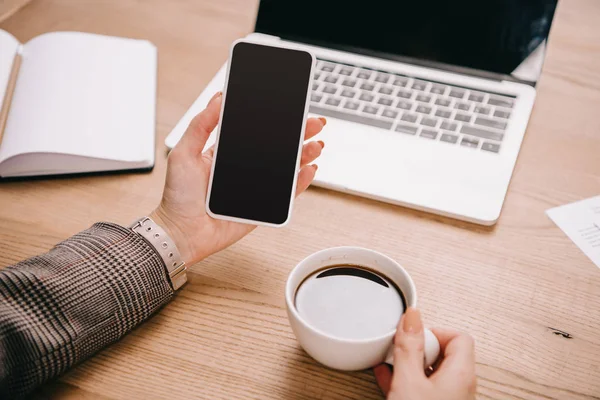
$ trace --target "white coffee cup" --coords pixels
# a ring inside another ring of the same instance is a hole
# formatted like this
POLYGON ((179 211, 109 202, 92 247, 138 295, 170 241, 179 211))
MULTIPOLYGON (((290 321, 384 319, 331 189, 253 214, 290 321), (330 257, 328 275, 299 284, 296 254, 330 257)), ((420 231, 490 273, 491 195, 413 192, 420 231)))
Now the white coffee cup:
MULTIPOLYGON (((295 305, 296 292, 305 279, 317 271, 322 270, 330 266, 345 264, 365 267, 383 275, 393 282, 404 295, 407 307, 417 307, 417 297, 416 288, 412 279, 405 269, 398 263, 385 255, 371 250, 357 247, 337 247, 322 250, 309 256, 300 262, 291 272, 287 280, 285 292, 287 313, 293 331, 300 344, 309 355, 319 362, 333 369, 352 371, 370 368, 383 362, 393 363, 392 341, 395 334, 395 329, 381 336, 365 339, 348 339, 336 337, 310 326, 299 313, 295 305)), ((424 368, 432 365, 438 356, 440 348, 438 340, 430 330, 425 329, 425 353, 424 368)))

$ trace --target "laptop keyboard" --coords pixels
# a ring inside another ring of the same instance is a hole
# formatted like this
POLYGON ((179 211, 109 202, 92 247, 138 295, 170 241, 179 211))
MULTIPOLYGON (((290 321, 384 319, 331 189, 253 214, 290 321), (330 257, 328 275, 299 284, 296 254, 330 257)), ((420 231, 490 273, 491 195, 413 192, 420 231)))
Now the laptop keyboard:
POLYGON ((319 59, 314 77, 310 102, 310 112, 317 114, 390 130, 403 134, 416 136, 425 140, 437 141, 493 153, 499 152, 516 98, 412 77, 319 59))

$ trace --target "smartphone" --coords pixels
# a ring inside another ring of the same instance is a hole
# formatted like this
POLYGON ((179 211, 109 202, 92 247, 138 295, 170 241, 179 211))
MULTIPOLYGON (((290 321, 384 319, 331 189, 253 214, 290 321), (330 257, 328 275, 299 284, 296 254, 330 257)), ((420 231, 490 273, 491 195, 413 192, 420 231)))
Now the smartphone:
POLYGON ((208 214, 216 218, 261 225, 282 226, 288 222, 291 214, 302 148, 308 105, 308 98, 315 59, 311 52, 250 42, 242 40, 234 43, 231 49, 214 154, 206 206, 208 214))

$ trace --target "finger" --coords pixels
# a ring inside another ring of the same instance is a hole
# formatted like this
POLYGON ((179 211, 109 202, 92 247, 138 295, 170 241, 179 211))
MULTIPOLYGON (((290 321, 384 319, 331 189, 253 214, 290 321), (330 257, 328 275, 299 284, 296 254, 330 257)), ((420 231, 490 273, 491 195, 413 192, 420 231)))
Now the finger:
POLYGON ((312 162, 320 156, 322 151, 324 147, 324 142, 320 141, 310 142, 304 145, 303 147, 301 159, 301 168, 308 164, 312 162))
POLYGON ((475 358, 474 341, 470 335, 463 333, 457 333, 453 331, 444 331, 437 329, 433 332, 438 338, 441 336, 440 343, 444 341, 443 352, 443 358, 435 373, 432 375, 432 379, 440 379, 445 376, 454 379, 460 378, 462 380, 469 379, 474 380, 475 374, 475 358))
POLYGON ((373 368, 373 369, 376 380, 378 385, 381 389, 385 397, 387 397, 390 390, 392 379, 392 372, 390 366, 386 364, 381 364, 373 368))
POLYGON ((298 175, 297 183, 296 196, 298 196, 305 191, 312 182, 315 176, 318 166, 313 164, 314 165, 307 165, 301 169, 298 175))
POLYGON ((394 381, 397 387, 401 387, 417 379, 426 378, 424 371, 424 337, 423 326, 420 313, 418 309, 411 307, 410 306, 402 317, 397 329, 394 341, 394 381))
POLYGON ((214 155, 214 144, 204 152, 203 155, 211 160, 213 160, 212 159, 214 155))
POLYGON ((206 108, 192 119, 180 142, 177 147, 196 155, 201 153, 211 132, 212 132, 218 123, 221 106, 222 92, 217 92, 209 102, 206 108))
POLYGON ((309 118, 306 123, 305 134, 304 140, 307 140, 313 137, 319 133, 327 123, 326 119, 323 116, 318 118, 309 118))
POLYGON ((453 339, 463 334, 458 330, 443 328, 432 328, 431 330, 437 338, 440 345, 440 353, 443 354, 448 343, 453 339))

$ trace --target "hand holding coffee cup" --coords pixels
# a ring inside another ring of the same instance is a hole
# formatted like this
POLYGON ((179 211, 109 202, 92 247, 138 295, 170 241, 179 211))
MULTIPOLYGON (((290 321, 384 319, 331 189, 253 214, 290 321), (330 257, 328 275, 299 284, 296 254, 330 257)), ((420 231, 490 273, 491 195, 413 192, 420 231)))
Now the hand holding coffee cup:
POLYGON ((435 371, 423 370, 422 366, 424 342, 423 327, 419 311, 415 308, 409 308, 400 321, 394 340, 394 361, 393 370, 386 364, 380 364, 373 369, 376 380, 387 400, 406 400, 410 399, 429 400, 476 400, 476 385, 474 341, 470 335, 451 329, 437 328, 433 331, 440 344, 440 357, 435 364, 435 371))
MULTIPOLYGON (((331 368, 342 370, 359 370, 372 367, 384 361, 389 363, 393 361, 392 341, 400 318, 409 307, 417 307, 417 294, 413 280, 402 266, 387 256, 371 250, 355 247, 338 247, 317 252, 300 262, 291 272, 286 283, 286 305, 291 326, 300 344, 314 359, 331 368)), ((433 365, 439 353, 439 343, 431 331, 424 329, 425 348, 424 368, 433 365)))

